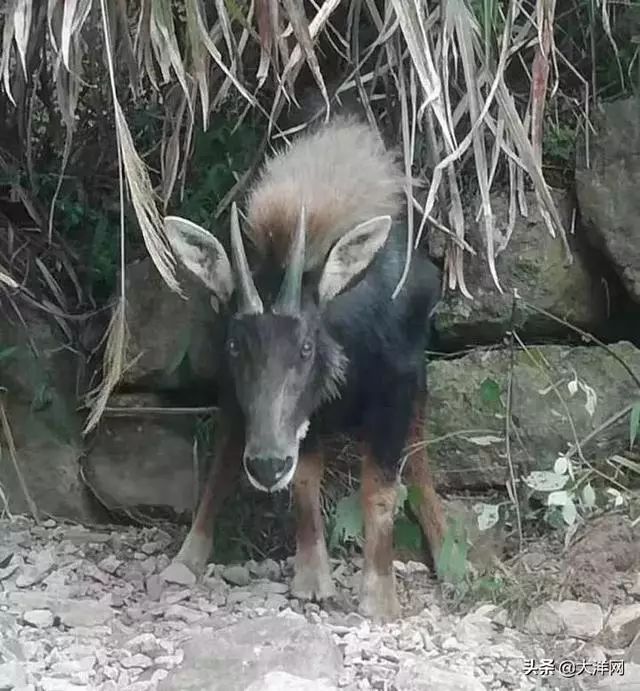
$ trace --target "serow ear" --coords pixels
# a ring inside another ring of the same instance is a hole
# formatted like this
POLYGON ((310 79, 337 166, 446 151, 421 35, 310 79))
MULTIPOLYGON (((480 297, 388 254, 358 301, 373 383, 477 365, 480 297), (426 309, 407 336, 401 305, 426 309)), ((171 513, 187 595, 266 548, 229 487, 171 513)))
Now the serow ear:
POLYGON ((167 237, 177 258, 188 271, 212 291, 212 304, 221 303, 227 303, 234 291, 234 281, 231 266, 227 255, 222 245, 213 235, 197 225, 183 218, 168 215, 164 220, 164 225, 167 237))
POLYGON ((358 225, 341 238, 333 247, 328 255, 318 287, 319 302, 321 306, 327 303, 338 295, 357 277, 361 277, 368 268, 378 252, 386 242, 391 225, 391 216, 379 216, 371 219, 358 225))

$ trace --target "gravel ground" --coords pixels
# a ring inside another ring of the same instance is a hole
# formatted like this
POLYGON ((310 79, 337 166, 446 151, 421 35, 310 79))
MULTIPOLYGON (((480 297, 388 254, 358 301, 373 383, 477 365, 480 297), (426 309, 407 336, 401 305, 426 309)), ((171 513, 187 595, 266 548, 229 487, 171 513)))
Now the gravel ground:
MULTIPOLYGON (((395 562, 405 614, 400 621, 377 627, 352 610, 360 562, 335 562, 334 576, 341 590, 341 602, 328 609, 290 598, 288 586, 291 575, 291 559, 281 563, 270 560, 230 566, 212 564, 200 582, 183 566, 170 562, 176 546, 170 534, 159 528, 142 529, 117 527, 91 528, 48 521, 39 527, 23 518, 0 522, 0 689, 44 691, 187 689, 261 690, 314 689, 435 689, 452 690, 563 688, 586 688, 587 682, 611 684, 601 688, 639 688, 615 685, 602 671, 582 683, 575 674, 569 685, 555 674, 527 673, 527 667, 551 657, 540 638, 508 626, 505 612, 491 605, 480 605, 461 616, 447 611, 424 564, 395 562)), ((565 650, 577 650, 585 644, 578 636, 564 638, 565 650)), ((585 649, 577 657, 599 653, 585 649)))

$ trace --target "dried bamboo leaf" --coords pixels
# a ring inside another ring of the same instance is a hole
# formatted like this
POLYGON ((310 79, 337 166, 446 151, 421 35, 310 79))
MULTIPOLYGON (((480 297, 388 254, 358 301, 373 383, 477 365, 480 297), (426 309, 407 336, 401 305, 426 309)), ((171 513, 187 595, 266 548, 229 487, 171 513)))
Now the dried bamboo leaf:
POLYGON ((2 56, 0 60, 0 71, 1 73, 6 95, 15 107, 16 103, 11 90, 10 69, 10 63, 11 51, 15 34, 15 17, 17 4, 17 0, 11 0, 7 6, 5 12, 3 31, 2 50, 2 56))
POLYGON ((0 268, 0 283, 2 283, 13 289, 18 289, 19 285, 9 274, 5 269, 0 268))
POLYGON ((259 108, 260 107, 254 96, 251 95, 225 65, 221 55, 206 29, 199 5, 198 0, 186 0, 186 7, 187 15, 191 14, 191 20, 196 30, 196 34, 204 45, 214 61, 218 66, 231 81, 242 96, 252 105, 259 108))
POLYGON ((32 9, 33 5, 31 0, 17 0, 13 14, 13 22, 14 36, 23 72, 26 79, 27 75, 27 62, 26 57, 32 21, 32 9))
MULTIPOLYGON (((305 14, 302 0, 282 0, 299 46, 304 54, 306 61, 319 88, 325 102, 326 108, 326 119, 328 119, 330 114, 330 103, 326 87, 315 52, 309 29, 309 25, 305 14)), ((329 4, 328 1, 323 4, 329 4)))
POLYGON ((107 338, 103 366, 103 379, 99 387, 90 392, 87 396, 86 401, 90 411, 83 431, 85 435, 95 428, 101 418, 110 397, 126 368, 125 354, 128 337, 128 329, 126 321, 126 300, 122 296, 118 301, 107 331, 107 338))

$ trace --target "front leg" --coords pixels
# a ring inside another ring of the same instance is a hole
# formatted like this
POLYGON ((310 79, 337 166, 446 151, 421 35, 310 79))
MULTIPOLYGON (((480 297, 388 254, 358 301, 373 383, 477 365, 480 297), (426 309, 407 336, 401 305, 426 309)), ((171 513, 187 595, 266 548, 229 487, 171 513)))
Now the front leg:
POLYGON ((236 485, 241 466, 243 443, 242 435, 234 430, 227 433, 223 432, 216 443, 213 461, 205 485, 195 518, 178 554, 173 560, 186 565, 197 577, 203 573, 212 550, 213 544, 214 521, 225 501, 236 485))
POLYGON ((389 479, 369 450, 364 449, 361 487, 365 537, 363 577, 360 595, 360 611, 375 620, 386 621, 396 618, 400 612, 393 567, 393 542, 394 520, 397 492, 397 483, 395 478, 389 479))
POLYGON ((320 491, 324 468, 324 456, 321 450, 312 452, 302 453, 298 463, 293 483, 296 514, 296 553, 294 567, 294 576, 291 591, 294 596, 306 600, 323 600, 334 596, 335 588, 331 577, 329 561, 325 540, 323 520, 320 501, 320 491))

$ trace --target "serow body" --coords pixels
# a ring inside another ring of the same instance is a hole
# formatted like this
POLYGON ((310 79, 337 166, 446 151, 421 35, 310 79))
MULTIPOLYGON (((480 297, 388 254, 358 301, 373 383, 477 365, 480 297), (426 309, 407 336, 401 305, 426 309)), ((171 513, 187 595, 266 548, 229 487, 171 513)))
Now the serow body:
POLYGON ((297 520, 295 569, 291 593, 300 598, 322 600, 334 594, 321 514, 320 491, 325 461, 323 438, 349 433, 360 444, 362 461, 361 489, 365 534, 363 579, 360 596, 360 611, 380 621, 398 616, 399 608, 393 571, 393 527, 398 476, 404 468, 407 482, 419 489, 418 519, 436 559, 443 539, 443 516, 424 454, 422 415, 426 390, 425 358, 431 314, 439 297, 439 272, 426 257, 414 252, 410 273, 400 293, 391 299, 404 267, 407 250, 406 230, 401 217, 403 176, 392 153, 385 148, 377 132, 356 119, 338 118, 300 137, 288 148, 268 160, 248 196, 244 227, 255 257, 249 265, 236 205, 231 210, 230 257, 214 235, 185 219, 167 216, 164 223, 174 252, 181 264, 210 289, 212 304, 225 324, 226 342, 221 405, 223 420, 215 461, 206 483, 195 520, 177 558, 198 574, 211 554, 214 518, 243 471, 257 491, 274 492, 292 487, 297 520))

